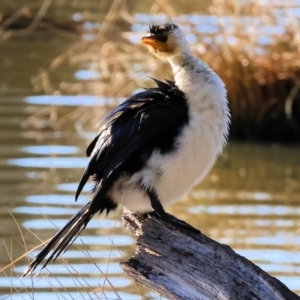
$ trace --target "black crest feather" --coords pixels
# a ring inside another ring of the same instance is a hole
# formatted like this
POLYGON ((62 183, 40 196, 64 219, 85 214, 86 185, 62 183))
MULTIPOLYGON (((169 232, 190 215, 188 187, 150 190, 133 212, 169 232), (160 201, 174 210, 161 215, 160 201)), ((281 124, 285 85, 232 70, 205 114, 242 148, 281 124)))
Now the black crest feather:
POLYGON ((153 24, 149 26, 149 30, 150 34, 166 34, 174 30, 174 29, 178 29, 178 26, 176 24, 170 23, 167 23, 163 24, 153 24))

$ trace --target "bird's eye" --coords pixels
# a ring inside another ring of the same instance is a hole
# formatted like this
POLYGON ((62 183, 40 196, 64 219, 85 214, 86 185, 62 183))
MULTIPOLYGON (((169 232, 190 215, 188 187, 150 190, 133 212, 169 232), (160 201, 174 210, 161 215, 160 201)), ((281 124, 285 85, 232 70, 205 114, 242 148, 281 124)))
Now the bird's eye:
POLYGON ((155 39, 161 42, 166 43, 168 39, 168 36, 164 34, 160 33, 154 35, 155 39))

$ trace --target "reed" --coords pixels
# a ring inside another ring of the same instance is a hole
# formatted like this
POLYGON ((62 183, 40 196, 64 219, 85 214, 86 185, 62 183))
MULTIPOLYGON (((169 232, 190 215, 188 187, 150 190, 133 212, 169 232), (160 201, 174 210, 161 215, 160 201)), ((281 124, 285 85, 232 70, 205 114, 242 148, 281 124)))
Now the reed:
MULTIPOLYGON (((232 117, 231 138, 246 139, 279 140, 300 141, 300 37, 299 33, 300 19, 296 12, 300 5, 293 1, 278 2, 272 1, 264 2, 260 1, 212 0, 207 10, 202 11, 202 20, 200 14, 182 15, 182 7, 174 2, 158 0, 148 5, 149 11, 154 13, 153 21, 158 14, 162 15, 161 19, 178 22, 193 36, 192 48, 196 55, 209 64, 223 79, 227 87, 232 117), (215 30, 199 30, 203 25, 204 15, 208 18, 206 23, 215 30)), ((142 23, 134 12, 134 2, 114 0, 100 12, 89 11, 84 13, 80 26, 86 21, 100 21, 100 27, 86 32, 83 27, 79 31, 82 37, 88 35, 93 36, 93 40, 80 39, 64 53, 55 59, 49 68, 37 74, 33 79, 34 86, 49 93, 58 91, 68 94, 89 94, 100 95, 114 100, 109 103, 108 109, 122 99, 129 96, 138 88, 153 85, 147 76, 172 79, 169 68, 165 68, 162 64, 145 52, 145 48, 130 40, 133 25, 142 23), (65 60, 77 67, 83 67, 98 73, 100 77, 91 81, 55 82, 55 74, 60 71, 65 60)), ((76 122, 82 127, 92 128, 106 111, 106 107, 99 111, 94 109, 87 110, 86 108, 77 108, 74 112, 58 119, 63 123, 76 122)), ((135 42, 148 26, 145 20, 145 27, 135 31, 135 42)))
MULTIPOLYGON (((192 47, 195 54, 209 64, 220 76, 224 81, 227 87, 232 117, 231 137, 241 139, 256 139, 274 141, 286 140, 291 141, 300 141, 300 55, 300 37, 298 30, 300 23, 300 18, 295 13, 295 6, 292 1, 278 5, 273 2, 266 4, 256 1, 247 1, 242 4, 238 1, 213 0, 209 8, 210 18, 207 25, 214 26, 215 30, 211 32, 199 29, 202 25, 203 19, 180 16, 180 12, 168 2, 156 1, 161 4, 158 12, 166 14, 171 11, 174 19, 190 31, 193 37, 192 47)), ((133 14, 129 14, 122 6, 114 5, 106 16, 94 42, 90 43, 82 43, 69 57, 71 63, 87 64, 91 62, 90 69, 98 71, 101 75, 98 81, 67 86, 66 92, 70 92, 76 86, 78 91, 112 97, 118 101, 123 97, 129 96, 138 87, 151 85, 146 75, 161 78, 172 78, 169 68, 164 68, 160 62, 145 53, 145 49, 137 44, 133 45, 129 40, 131 25, 139 23, 133 14)), ((87 118, 94 122, 99 116, 94 119, 87 118)), ((136 36, 143 34, 137 31, 136 36)))
POLYGON ((202 43, 205 50, 203 57, 216 71, 222 78, 227 86, 232 116, 232 129, 234 136, 244 138, 254 138, 276 140, 287 138, 291 140, 299 140, 300 116, 300 98, 299 81, 300 59, 299 53, 300 47, 300 37, 298 31, 300 20, 296 13, 296 5, 291 1, 278 5, 271 1, 267 3, 256 1, 247 1, 242 4, 238 1, 230 1, 214 0, 210 8, 211 13, 218 19, 219 32, 213 35, 204 34, 198 39, 202 43), (213 43, 207 42, 209 35, 213 43))

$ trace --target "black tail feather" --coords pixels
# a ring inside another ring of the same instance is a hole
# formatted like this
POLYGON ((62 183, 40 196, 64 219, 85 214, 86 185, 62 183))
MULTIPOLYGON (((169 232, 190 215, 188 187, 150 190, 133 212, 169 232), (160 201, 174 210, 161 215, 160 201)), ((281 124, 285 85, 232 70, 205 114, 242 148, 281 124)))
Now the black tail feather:
POLYGON ((32 273, 36 268, 51 251, 51 255, 47 259, 43 265, 41 269, 45 268, 49 264, 53 263, 56 259, 61 253, 66 251, 72 244, 76 238, 86 226, 91 219, 93 217, 94 213, 90 211, 91 202, 89 202, 75 215, 72 218, 51 240, 34 259, 29 265, 26 269, 21 277, 22 278, 32 273))

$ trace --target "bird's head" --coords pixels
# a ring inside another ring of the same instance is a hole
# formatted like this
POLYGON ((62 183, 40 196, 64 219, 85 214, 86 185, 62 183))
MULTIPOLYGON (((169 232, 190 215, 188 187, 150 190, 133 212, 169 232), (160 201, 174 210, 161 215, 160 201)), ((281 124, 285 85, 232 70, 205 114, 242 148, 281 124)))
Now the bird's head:
POLYGON ((160 58, 169 58, 173 56, 182 55, 190 53, 188 45, 184 35, 180 28, 175 24, 169 23, 164 24, 158 24, 150 25, 149 30, 149 35, 141 38, 141 43, 147 45, 150 52, 156 56, 160 58))

